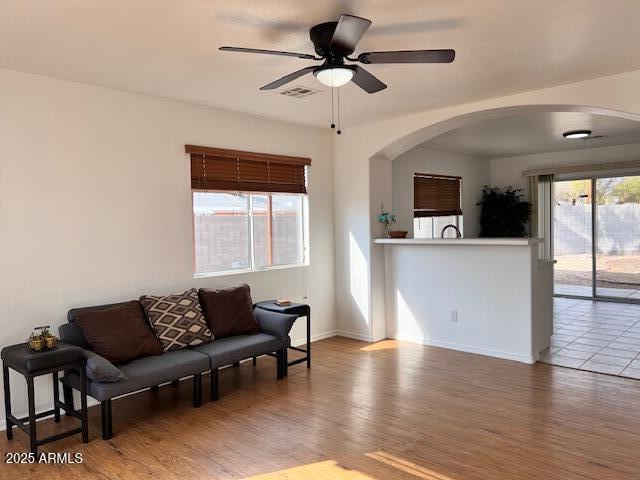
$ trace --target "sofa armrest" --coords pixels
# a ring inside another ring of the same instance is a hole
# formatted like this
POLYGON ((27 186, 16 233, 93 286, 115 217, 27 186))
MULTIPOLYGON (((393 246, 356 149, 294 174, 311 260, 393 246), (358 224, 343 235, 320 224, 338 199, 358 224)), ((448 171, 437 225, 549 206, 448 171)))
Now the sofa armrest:
POLYGON ((255 316, 263 332, 284 340, 288 340, 289 333, 295 321, 298 317, 297 315, 293 315, 270 311, 257 307, 254 311, 255 316))
POLYGON ((106 383, 112 383, 127 379, 126 375, 121 370, 108 360, 96 353, 90 350, 84 349, 84 352, 86 360, 86 370, 87 378, 93 382, 106 383))
POLYGON ((67 323, 59 326, 59 332, 60 340, 66 343, 78 346, 84 348, 88 348, 88 344, 84 335, 82 331, 79 326, 73 323, 67 323))

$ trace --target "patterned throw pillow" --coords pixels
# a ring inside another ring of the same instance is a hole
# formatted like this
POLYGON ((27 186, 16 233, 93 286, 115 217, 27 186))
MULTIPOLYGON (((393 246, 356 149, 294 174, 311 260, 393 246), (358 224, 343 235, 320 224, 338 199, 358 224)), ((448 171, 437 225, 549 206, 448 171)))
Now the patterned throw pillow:
POLYGON ((161 343, 164 351, 176 350, 212 341, 212 335, 206 323, 200 306, 196 289, 191 289, 181 294, 165 296, 146 295, 139 298, 153 327, 157 336, 161 343))

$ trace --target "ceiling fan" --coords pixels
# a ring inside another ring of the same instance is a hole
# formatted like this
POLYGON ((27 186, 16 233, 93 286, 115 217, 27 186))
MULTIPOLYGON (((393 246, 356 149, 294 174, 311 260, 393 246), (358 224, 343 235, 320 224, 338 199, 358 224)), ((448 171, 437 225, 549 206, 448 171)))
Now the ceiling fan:
POLYGON ((342 14, 337 21, 323 23, 313 26, 310 30, 310 38, 314 45, 316 56, 310 54, 238 47, 220 47, 220 50, 238 52, 285 56, 311 60, 324 60, 321 65, 309 66, 289 74, 262 87, 261 90, 271 90, 276 89, 310 72, 323 84, 330 87, 339 87, 351 81, 370 94, 384 89, 388 86, 359 65, 347 65, 344 60, 366 64, 438 63, 452 63, 455 57, 455 51, 450 49, 431 50, 382 51, 361 53, 355 58, 348 57, 354 52, 357 44, 371 25, 370 20, 355 16, 342 14))

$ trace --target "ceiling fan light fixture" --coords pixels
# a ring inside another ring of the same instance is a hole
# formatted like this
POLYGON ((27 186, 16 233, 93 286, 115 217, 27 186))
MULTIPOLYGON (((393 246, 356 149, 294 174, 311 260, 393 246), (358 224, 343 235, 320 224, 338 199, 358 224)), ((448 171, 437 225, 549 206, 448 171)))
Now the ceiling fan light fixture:
POLYGON ((335 67, 331 68, 326 68, 320 69, 314 72, 315 76, 320 83, 329 87, 339 87, 344 85, 351 81, 354 75, 354 71, 352 69, 345 67, 335 67))
POLYGON ((563 137, 569 139, 579 139, 586 138, 590 136, 592 132, 591 130, 571 130, 573 131, 568 131, 563 133, 563 137))

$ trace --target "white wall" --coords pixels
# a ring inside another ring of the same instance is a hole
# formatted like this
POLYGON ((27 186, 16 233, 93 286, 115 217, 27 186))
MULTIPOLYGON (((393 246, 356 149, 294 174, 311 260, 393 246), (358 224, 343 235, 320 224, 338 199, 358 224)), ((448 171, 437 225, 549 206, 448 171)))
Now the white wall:
MULTIPOLYGON (((255 300, 285 296, 302 301, 303 268, 195 279, 192 274, 193 255, 189 158, 184 153, 184 144, 191 144, 310 157, 313 163, 309 170, 310 237, 311 261, 307 277, 308 302, 313 310, 312 334, 318 338, 335 332, 332 136, 330 132, 196 105, 91 86, 0 69, 0 189, 0 346, 24 341, 35 325, 51 324, 56 331, 70 308, 133 299, 144 293, 169 293, 193 287, 215 287, 249 283, 255 300)), ((21 416, 26 406, 24 381, 16 375, 11 375, 15 410, 21 416)), ((50 404, 50 380, 40 379, 37 391, 38 409, 50 404)), ((304 327, 300 321, 292 333, 294 340, 304 338, 304 327)))
MULTIPOLYGON (((393 338, 530 363, 536 362, 539 349, 534 343, 534 329, 538 322, 534 310, 538 270, 536 245, 509 246, 499 245, 433 245, 386 244, 384 248, 386 259, 387 336, 393 338), (457 321, 451 321, 452 310, 457 313, 457 321)), ((546 324, 551 325, 551 319, 549 314, 546 324)), ((547 347, 550 335, 550 331, 547 335, 547 347)))
POLYGON ((491 170, 491 184, 497 186, 511 185, 523 189, 527 196, 527 179, 522 175, 523 171, 540 167, 556 167, 572 165, 579 165, 604 164, 632 160, 640 160, 640 143, 633 144, 575 150, 508 157, 494 158, 490 160, 491 170))
POLYGON ((393 203, 393 212, 398 216, 398 222, 395 228, 409 231, 409 236, 413 236, 413 179, 415 173, 423 173, 458 176, 462 177, 462 202, 464 237, 477 237, 479 233, 479 227, 480 207, 476 205, 480 199, 483 186, 490 184, 489 160, 485 158, 467 155, 418 146, 397 157, 392 163, 393 203))

